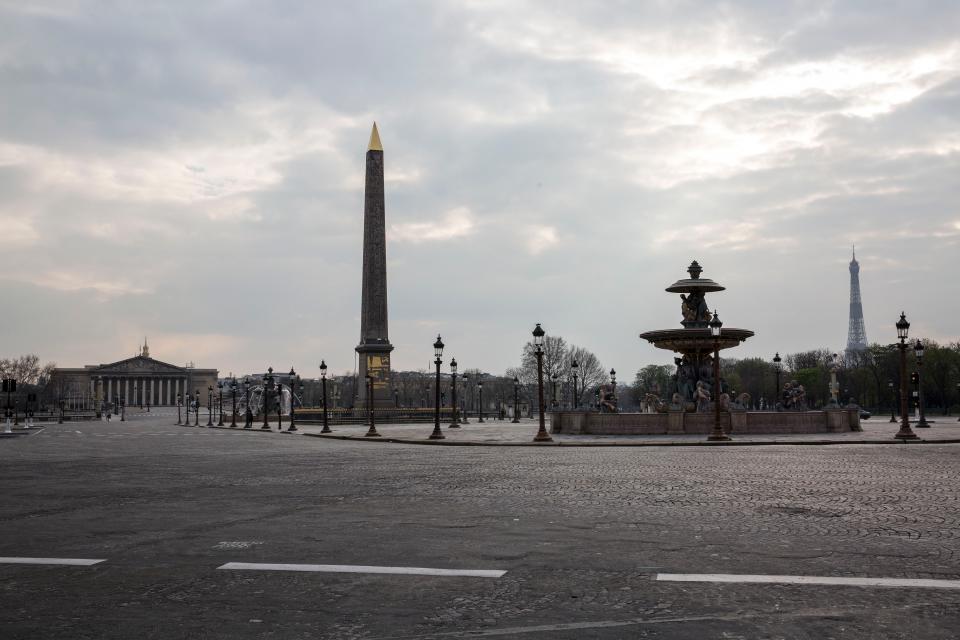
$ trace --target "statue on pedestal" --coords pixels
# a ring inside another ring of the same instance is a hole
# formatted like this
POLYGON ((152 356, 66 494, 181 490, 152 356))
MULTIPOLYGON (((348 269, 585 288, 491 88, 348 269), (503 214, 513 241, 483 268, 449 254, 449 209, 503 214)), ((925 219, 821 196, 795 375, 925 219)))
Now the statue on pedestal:
POLYGON ((706 383, 699 381, 696 386, 695 398, 696 408, 696 412, 707 412, 711 409, 710 405, 711 395, 706 383))
POLYGON ((696 369, 694 365, 686 355, 681 358, 675 358, 675 362, 678 366, 677 377, 677 391, 684 400, 690 401, 694 400, 695 385, 697 380, 696 369))

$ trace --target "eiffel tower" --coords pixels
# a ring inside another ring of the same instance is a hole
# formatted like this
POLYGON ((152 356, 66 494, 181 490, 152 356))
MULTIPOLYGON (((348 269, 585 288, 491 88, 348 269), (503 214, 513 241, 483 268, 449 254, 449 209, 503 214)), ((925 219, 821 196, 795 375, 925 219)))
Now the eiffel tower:
POLYGON ((850 279, 850 296, 849 319, 847 345, 846 349, 848 356, 867 349, 867 341, 863 316, 859 278, 860 267, 856 259, 854 245, 852 259, 849 265, 850 279))

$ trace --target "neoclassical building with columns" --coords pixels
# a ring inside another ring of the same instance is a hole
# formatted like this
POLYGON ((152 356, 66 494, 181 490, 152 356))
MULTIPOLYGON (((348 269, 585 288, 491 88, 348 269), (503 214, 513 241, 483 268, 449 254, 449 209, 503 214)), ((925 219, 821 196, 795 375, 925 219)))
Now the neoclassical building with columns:
POLYGON ((200 405, 207 406, 209 386, 216 390, 218 375, 217 369, 203 369, 190 366, 182 367, 152 359, 146 341, 139 354, 133 357, 108 364, 88 365, 81 368, 55 368, 46 389, 51 398, 58 396, 64 397, 81 394, 93 398, 101 398, 104 402, 111 403, 121 398, 127 406, 176 406, 178 394, 187 392, 193 395, 199 393, 200 405))

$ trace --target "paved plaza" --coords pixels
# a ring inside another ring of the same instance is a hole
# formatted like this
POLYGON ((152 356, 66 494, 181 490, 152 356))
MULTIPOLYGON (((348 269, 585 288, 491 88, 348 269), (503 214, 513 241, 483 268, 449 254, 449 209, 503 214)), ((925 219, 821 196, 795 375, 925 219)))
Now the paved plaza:
MULTIPOLYGON (((960 546, 958 542, 960 445, 684 447, 461 447, 359 442, 272 433, 177 427, 171 415, 131 415, 128 422, 53 424, 33 435, 0 440, 0 593, 2 638, 332 638, 373 640, 426 638, 955 638, 960 627, 960 546), (799 576, 906 580, 873 584, 803 584, 799 576)), ((521 425, 531 437, 535 424, 521 425)))

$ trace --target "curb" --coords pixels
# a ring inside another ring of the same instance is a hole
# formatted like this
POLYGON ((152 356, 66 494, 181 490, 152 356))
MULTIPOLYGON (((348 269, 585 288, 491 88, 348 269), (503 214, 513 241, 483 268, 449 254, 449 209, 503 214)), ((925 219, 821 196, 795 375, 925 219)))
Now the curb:
POLYGON ((15 438, 28 437, 44 431, 48 427, 44 426, 42 427, 34 427, 30 429, 13 429, 12 432, 0 432, 0 438, 15 438))
POLYGON ((888 440, 818 440, 796 441, 729 441, 713 442, 708 441, 624 442, 548 442, 542 443, 532 442, 492 442, 433 440, 417 440, 385 437, 375 438, 367 438, 359 436, 342 436, 313 433, 303 433, 304 436, 346 441, 443 446, 529 447, 713 447, 780 446, 875 445, 951 444, 960 444, 960 439, 903 441, 895 439, 888 440))
POLYGON ((218 426, 216 425, 212 426, 200 425, 199 427, 192 425, 182 425, 174 424, 171 426, 194 429, 198 428, 205 429, 215 429, 235 432, 252 433, 280 433, 293 435, 299 432, 289 432, 285 430, 279 432, 272 429, 268 431, 264 430, 259 427, 255 427, 248 429, 241 427, 218 426))

